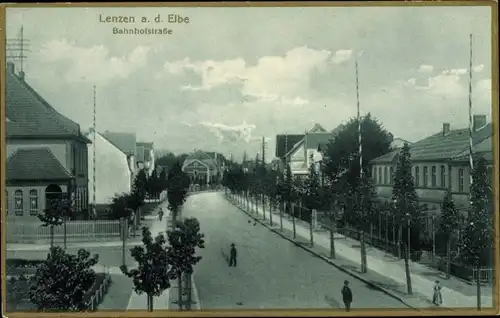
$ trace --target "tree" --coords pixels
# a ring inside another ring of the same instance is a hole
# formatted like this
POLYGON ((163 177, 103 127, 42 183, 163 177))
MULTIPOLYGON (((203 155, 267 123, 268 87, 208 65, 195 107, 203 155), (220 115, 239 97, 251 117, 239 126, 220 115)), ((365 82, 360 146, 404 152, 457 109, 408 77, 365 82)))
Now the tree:
POLYGON ((123 193, 121 194, 117 194, 112 198, 112 202, 110 206, 113 218, 114 219, 118 220, 122 218, 129 218, 131 213, 131 207, 128 205, 133 201, 129 194, 123 193))
POLYGON ((152 174, 147 180, 147 191, 151 199, 157 199, 160 190, 159 189, 159 178, 156 173, 156 171, 152 173, 152 174))
POLYGON ((95 281, 96 275, 92 267, 98 263, 98 254, 91 257, 89 252, 81 248, 76 255, 67 254, 61 247, 55 247, 48 255, 46 260, 38 267, 33 279, 29 294, 30 299, 37 307, 39 311, 83 311, 88 309, 88 305, 85 301, 84 297, 95 281))
POLYGON ((392 191, 392 196, 394 207, 395 219, 399 225, 400 240, 401 245, 406 238, 405 246, 404 244, 405 250, 403 254, 404 257, 406 273, 408 294, 412 294, 411 279, 409 265, 409 243, 411 242, 406 239, 407 235, 402 236, 404 227, 408 231, 414 231, 418 233, 420 226, 420 215, 419 217, 420 210, 417 196, 414 184, 414 180, 412 174, 412 166, 410 149, 407 143, 405 143, 399 154, 394 180, 394 185, 392 191))
POLYGON ((159 183, 160 193, 166 189, 167 189, 167 174, 165 169, 162 169, 159 176, 159 183))
POLYGON ((446 274, 448 279, 450 277, 451 265, 451 242, 454 234, 459 227, 459 219, 458 212, 453 201, 452 195, 450 191, 447 191, 443 199, 441 206, 441 214, 439 228, 443 238, 446 242, 447 269, 446 274))
POLYGON ((471 209, 469 214, 468 223, 465 228, 461 242, 461 250, 464 252, 462 258, 468 265, 474 265, 478 267, 492 264, 493 225, 492 216, 493 211, 492 198, 492 190, 490 186, 490 181, 487 172, 486 161, 482 158, 475 159, 475 165, 472 174, 472 184, 470 190, 470 195, 471 209))
MULTIPOLYGON (((200 224, 196 218, 189 218, 182 221, 177 221, 174 226, 173 230, 168 232, 169 249, 168 253, 169 257, 172 261, 172 266, 170 269, 170 276, 178 278, 179 308, 183 308, 182 294, 183 284, 182 275, 185 273, 187 285, 191 286, 191 278, 193 271, 193 267, 203 258, 200 256, 196 256, 196 248, 204 248, 204 234, 200 233, 200 224)), ((189 291, 187 305, 191 306, 191 291, 189 291)))
POLYGON ((354 195, 355 201, 354 199, 353 211, 352 215, 359 235, 361 247, 361 272, 365 274, 368 270, 366 250, 365 233, 368 229, 370 222, 370 216, 374 214, 377 210, 377 200, 376 191, 371 178, 365 173, 363 173, 359 186, 355 191, 354 195))
POLYGON ((72 204, 69 199, 61 198, 62 199, 51 200, 47 208, 45 208, 42 214, 37 215, 38 219, 42 222, 42 227, 50 227, 50 249, 52 250, 54 247, 54 227, 62 225, 64 222, 64 218, 71 215, 72 208, 72 204))
POLYGON ((178 162, 169 170, 168 177, 168 184, 167 191, 168 205, 169 209, 172 213, 172 218, 174 225, 182 208, 186 200, 190 184, 190 180, 188 175, 182 171, 182 168, 180 162, 178 162))
POLYGON ((138 264, 138 268, 129 270, 126 265, 122 265, 120 268, 125 275, 133 279, 135 293, 140 294, 145 293, 147 296, 147 311, 153 311, 153 301, 155 296, 160 296, 166 289, 170 288, 170 281, 173 277, 170 276, 170 270, 172 262, 166 246, 166 241, 164 236, 160 234, 153 240, 150 230, 146 227, 142 227, 142 240, 143 246, 134 246, 131 250, 131 255, 138 264))
POLYGON ((358 126, 358 120, 355 116, 334 135, 323 152, 323 172, 326 177, 338 185, 337 199, 336 201, 343 205, 344 215, 345 221, 353 225, 350 221, 350 213, 354 212, 347 207, 352 207, 354 198, 353 194, 358 186, 360 181, 359 177, 360 173, 360 169, 366 169, 369 165, 370 161, 391 151, 391 144, 393 140, 393 135, 385 129, 379 121, 369 113, 361 119, 362 150, 362 157, 363 167, 359 167, 359 162, 358 149, 359 145, 358 126))
POLYGON ((127 205, 129 207, 135 211, 141 207, 144 203, 147 191, 147 176, 145 170, 141 169, 135 177, 132 186, 131 192, 128 197, 129 201, 127 205))
POLYGON ((315 163, 313 161, 309 168, 308 175, 305 182, 304 204, 306 208, 310 214, 309 222, 310 230, 310 239, 311 247, 313 244, 313 210, 317 210, 321 207, 322 201, 320 190, 320 183, 319 176, 317 172, 315 163))

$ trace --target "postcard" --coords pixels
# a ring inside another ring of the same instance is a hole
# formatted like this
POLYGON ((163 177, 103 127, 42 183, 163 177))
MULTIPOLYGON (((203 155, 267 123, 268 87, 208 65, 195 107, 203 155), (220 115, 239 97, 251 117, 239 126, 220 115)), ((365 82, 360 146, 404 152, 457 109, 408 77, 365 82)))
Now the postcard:
POLYGON ((492 2, 429 4, 393 2, 389 3, 225 3, 4 5, 2 91, 2 200, 2 218, 4 226, 3 303, 8 316, 63 313, 95 315, 172 315, 187 311, 190 315, 253 314, 286 315, 412 315, 496 313, 497 292, 498 234, 498 157, 498 68, 496 4, 492 2))

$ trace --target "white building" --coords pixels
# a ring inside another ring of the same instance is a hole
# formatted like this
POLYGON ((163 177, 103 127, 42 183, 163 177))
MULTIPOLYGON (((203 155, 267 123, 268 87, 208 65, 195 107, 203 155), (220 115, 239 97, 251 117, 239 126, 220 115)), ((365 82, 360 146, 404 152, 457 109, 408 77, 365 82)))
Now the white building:
POLYGON ((132 182, 134 161, 132 156, 128 155, 123 152, 101 134, 91 131, 87 136, 92 142, 95 136, 95 144, 88 145, 88 165, 89 169, 88 174, 89 201, 93 204, 94 194, 94 170, 95 172, 95 201, 96 205, 106 205, 111 203, 113 197, 117 194, 130 192, 132 182), (96 154, 95 161, 95 170, 94 167, 94 145, 96 154))

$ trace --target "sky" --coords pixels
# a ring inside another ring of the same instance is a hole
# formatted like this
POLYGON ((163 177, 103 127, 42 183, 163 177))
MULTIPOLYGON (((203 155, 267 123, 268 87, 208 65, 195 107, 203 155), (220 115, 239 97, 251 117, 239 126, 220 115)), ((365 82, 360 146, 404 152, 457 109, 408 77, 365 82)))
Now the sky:
POLYGON ((491 53, 491 9, 487 7, 347 7, 151 8, 8 8, 6 22, 7 38, 17 38, 22 25, 30 50, 24 63, 26 81, 60 112, 78 123, 86 131, 93 123, 93 86, 96 86, 97 131, 135 132, 139 140, 154 142, 155 148, 181 153, 201 149, 241 157, 244 151, 253 156, 260 151, 262 138, 266 140, 266 160, 274 159, 276 134, 305 132, 317 122, 329 131, 356 115, 356 92, 355 59, 358 62, 359 98, 361 114, 371 113, 396 137, 414 142, 441 131, 443 122, 449 122, 452 128, 464 128, 468 125, 469 35, 473 34, 472 100, 475 114, 486 114, 491 121, 492 58, 491 53), (168 34, 114 34, 114 28, 169 29, 168 34), (103 22, 110 16, 133 16, 135 23, 103 22), (189 23, 168 23, 169 15, 189 18, 189 23), (159 14, 161 22, 153 22, 159 14))

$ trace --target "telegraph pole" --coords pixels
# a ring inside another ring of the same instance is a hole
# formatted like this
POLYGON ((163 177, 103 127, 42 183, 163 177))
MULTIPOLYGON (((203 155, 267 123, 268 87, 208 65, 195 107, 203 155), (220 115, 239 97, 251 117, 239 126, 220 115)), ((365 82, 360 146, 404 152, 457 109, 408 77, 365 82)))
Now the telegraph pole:
POLYGON ((24 73, 24 63, 23 61, 27 59, 26 52, 30 52, 29 47, 29 40, 24 38, 24 30, 23 26, 21 26, 18 37, 14 38, 6 38, 6 59, 12 61, 20 61, 20 71, 24 73))

